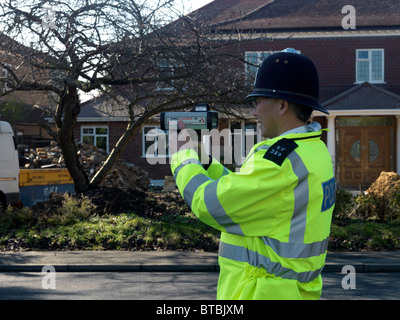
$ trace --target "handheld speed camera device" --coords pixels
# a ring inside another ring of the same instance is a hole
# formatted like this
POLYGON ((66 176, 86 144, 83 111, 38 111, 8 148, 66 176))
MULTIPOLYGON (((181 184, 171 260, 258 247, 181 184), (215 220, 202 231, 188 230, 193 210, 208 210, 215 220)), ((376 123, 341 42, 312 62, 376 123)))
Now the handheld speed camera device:
POLYGON ((214 111, 211 111, 209 105, 205 103, 198 103, 192 111, 188 112, 165 112, 161 113, 160 120, 160 124, 161 130, 170 130, 172 126, 176 130, 178 121, 182 120, 186 127, 194 130, 198 130, 207 129, 209 130, 218 128, 218 112, 214 111))

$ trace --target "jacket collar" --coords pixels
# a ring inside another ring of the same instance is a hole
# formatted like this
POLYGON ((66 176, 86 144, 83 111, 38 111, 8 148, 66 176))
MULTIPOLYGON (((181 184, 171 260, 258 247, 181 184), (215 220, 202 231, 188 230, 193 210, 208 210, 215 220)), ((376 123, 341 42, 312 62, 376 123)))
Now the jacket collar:
POLYGON ((313 122, 304 126, 298 127, 290 130, 280 135, 280 137, 290 134, 302 134, 314 132, 317 132, 321 130, 321 125, 317 122, 313 122))

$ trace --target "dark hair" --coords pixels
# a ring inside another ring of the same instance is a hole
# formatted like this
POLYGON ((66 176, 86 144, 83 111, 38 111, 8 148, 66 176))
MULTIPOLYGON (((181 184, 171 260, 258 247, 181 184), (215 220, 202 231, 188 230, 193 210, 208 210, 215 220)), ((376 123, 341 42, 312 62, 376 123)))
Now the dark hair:
POLYGON ((296 103, 292 102, 288 102, 289 104, 293 109, 297 118, 305 123, 309 120, 313 111, 314 110, 310 107, 306 106, 296 103))

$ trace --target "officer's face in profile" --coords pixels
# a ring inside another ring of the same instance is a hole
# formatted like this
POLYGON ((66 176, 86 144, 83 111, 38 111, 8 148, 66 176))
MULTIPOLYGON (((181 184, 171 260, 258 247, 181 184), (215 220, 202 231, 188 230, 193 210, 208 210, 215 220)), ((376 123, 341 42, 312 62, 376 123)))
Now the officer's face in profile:
POLYGON ((258 122, 260 123, 260 127, 261 133, 264 138, 273 138, 279 135, 279 129, 281 126, 280 121, 281 121, 279 112, 281 108, 281 104, 282 100, 278 99, 271 98, 265 97, 258 97, 254 103, 253 101, 254 108, 253 115, 257 117, 258 122))

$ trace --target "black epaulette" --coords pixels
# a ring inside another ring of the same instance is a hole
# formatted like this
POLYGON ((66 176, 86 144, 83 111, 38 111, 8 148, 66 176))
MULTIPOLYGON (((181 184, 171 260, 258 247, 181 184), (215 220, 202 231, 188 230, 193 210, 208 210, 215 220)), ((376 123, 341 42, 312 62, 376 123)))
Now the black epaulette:
POLYGON ((267 151, 264 156, 264 158, 273 162, 280 166, 281 166, 283 162, 291 152, 295 150, 298 146, 298 145, 294 140, 290 139, 283 138, 270 147, 267 151))

